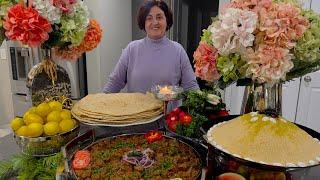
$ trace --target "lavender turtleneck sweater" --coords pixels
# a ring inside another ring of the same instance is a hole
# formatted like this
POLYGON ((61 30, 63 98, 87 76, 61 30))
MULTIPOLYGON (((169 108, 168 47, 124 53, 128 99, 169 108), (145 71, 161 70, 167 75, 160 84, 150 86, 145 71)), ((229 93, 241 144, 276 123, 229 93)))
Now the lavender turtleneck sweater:
POLYGON ((182 46, 178 43, 170 40, 166 37, 156 40, 146 37, 146 38, 134 41, 133 41, 124 49, 120 58, 114 70, 109 77, 109 80, 103 90, 106 93, 114 93, 118 92, 127 85, 127 92, 143 92, 150 91, 151 87, 155 85, 180 85, 184 90, 199 89, 193 70, 186 53, 182 46))

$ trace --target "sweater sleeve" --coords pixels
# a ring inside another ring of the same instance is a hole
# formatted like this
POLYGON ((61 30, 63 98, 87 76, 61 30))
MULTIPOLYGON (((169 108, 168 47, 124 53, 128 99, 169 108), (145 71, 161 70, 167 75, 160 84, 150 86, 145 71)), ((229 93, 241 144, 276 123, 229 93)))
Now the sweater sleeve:
POLYGON ((103 92, 106 93, 116 93, 120 92, 120 90, 124 88, 127 82, 127 73, 129 57, 129 46, 127 46, 122 52, 122 53, 118 62, 112 73, 110 74, 108 82, 105 85, 103 89, 103 92))
POLYGON ((199 89, 199 87, 193 70, 191 65, 187 54, 181 45, 181 51, 180 56, 181 60, 181 87, 186 91, 190 90, 199 89))

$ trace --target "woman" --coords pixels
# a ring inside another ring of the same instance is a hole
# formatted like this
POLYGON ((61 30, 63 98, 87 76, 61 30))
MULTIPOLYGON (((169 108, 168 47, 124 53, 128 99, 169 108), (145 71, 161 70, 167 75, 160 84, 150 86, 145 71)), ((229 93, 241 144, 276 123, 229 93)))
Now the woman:
POLYGON ((145 92, 150 91, 151 87, 155 85, 180 85, 184 90, 199 89, 191 64, 185 51, 181 45, 168 39, 165 34, 171 27, 173 23, 172 13, 165 2, 158 0, 148 0, 143 3, 139 10, 137 20, 140 29, 145 31, 147 35, 144 39, 137 40, 132 42, 124 49, 120 58, 114 70, 111 74, 108 81, 103 90, 106 93, 114 93, 118 92, 127 85, 127 92, 145 92))

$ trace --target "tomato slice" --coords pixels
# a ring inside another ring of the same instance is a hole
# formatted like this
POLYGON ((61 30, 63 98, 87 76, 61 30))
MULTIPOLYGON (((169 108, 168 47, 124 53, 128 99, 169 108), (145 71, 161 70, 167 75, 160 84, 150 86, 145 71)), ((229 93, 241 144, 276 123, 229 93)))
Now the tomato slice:
POLYGON ((90 152, 87 150, 80 150, 76 152, 74 156, 75 158, 79 157, 79 158, 84 156, 87 157, 85 156, 90 156, 90 152))
POLYGON ((148 142, 151 143, 162 139, 163 137, 162 133, 158 131, 149 131, 149 132, 145 134, 145 137, 148 142))
POLYGON ((79 150, 81 151, 77 151, 72 162, 72 165, 74 169, 78 170, 87 168, 89 166, 91 159, 90 152, 86 150, 79 150))

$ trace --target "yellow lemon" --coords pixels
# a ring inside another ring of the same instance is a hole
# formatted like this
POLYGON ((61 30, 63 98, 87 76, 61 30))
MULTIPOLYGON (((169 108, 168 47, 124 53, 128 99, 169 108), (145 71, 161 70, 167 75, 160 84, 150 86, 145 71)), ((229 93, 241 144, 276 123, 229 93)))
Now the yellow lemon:
POLYGON ((61 131, 62 132, 68 132, 75 127, 75 124, 73 120, 71 119, 63 119, 59 124, 61 131))
POLYGON ((44 122, 42 117, 37 114, 33 113, 29 113, 24 120, 25 124, 28 125, 32 123, 38 123, 43 124, 44 122))
POLYGON ((51 110, 50 106, 46 103, 43 103, 39 104, 36 108, 36 113, 42 117, 44 118, 45 117, 51 112, 51 110))
POLYGON ((13 131, 16 131, 17 130, 24 125, 23 119, 21 118, 16 117, 16 118, 13 119, 10 124, 13 131))
POLYGON ((31 113, 36 113, 36 107, 33 107, 29 108, 25 113, 24 112, 23 119, 27 118, 25 117, 31 113))
POLYGON ((16 132, 17 135, 22 136, 28 136, 28 127, 27 126, 23 126, 19 128, 16 132))
POLYGON ((77 123, 75 119, 72 119, 72 120, 74 123, 75 126, 77 123))
POLYGON ((67 109, 63 109, 60 113, 61 118, 64 119, 71 119, 71 114, 70 110, 67 109))
POLYGON ((44 127, 44 133, 47 135, 55 135, 59 133, 60 131, 59 123, 57 122, 49 122, 45 124, 44 127))
POLYGON ((60 111, 62 110, 62 104, 60 102, 56 101, 51 101, 47 104, 50 106, 51 110, 55 110, 60 111))
POLYGON ((53 110, 55 111, 50 112, 47 117, 47 122, 58 122, 59 123, 62 119, 60 115, 61 112, 59 111, 53 110))
POLYGON ((43 131, 43 125, 39 123, 32 123, 28 125, 28 136, 31 137, 38 137, 42 135, 43 131))

